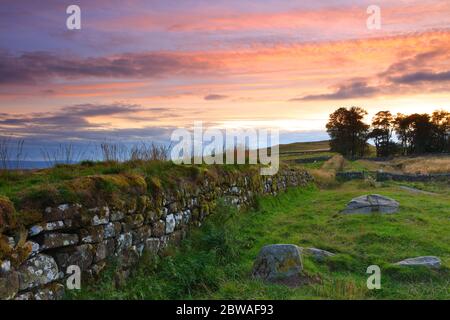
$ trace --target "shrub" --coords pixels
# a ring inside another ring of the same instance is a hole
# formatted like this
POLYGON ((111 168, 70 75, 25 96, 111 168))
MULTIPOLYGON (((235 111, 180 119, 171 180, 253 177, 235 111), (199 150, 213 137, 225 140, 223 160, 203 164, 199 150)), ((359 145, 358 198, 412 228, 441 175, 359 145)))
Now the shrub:
POLYGON ((342 171, 344 168, 345 164, 345 160, 343 156, 341 155, 334 155, 331 159, 327 160, 322 166, 322 169, 326 170, 330 170, 335 172, 342 171))
POLYGON ((14 212, 15 212, 13 204, 8 198, 1 196, 0 197, 0 233, 5 230, 6 230, 15 226, 14 212))
POLYGON ((311 169, 307 171, 313 176, 313 177, 316 184, 321 187, 330 188, 338 186, 339 184, 335 177, 335 173, 333 172, 328 171, 320 169, 311 169))

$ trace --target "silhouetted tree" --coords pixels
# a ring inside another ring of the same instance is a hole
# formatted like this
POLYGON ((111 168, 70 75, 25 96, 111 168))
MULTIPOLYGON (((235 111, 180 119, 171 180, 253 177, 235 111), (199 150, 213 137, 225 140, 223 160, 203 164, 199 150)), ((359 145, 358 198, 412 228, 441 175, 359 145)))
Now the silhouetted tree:
POLYGON ((416 154, 438 152, 445 152, 448 144, 448 113, 444 111, 440 111, 433 113, 433 118, 428 114, 416 114, 406 115, 398 114, 395 120, 395 129, 397 136, 401 143, 403 151, 403 154, 416 154))
POLYGON ((368 114, 364 109, 357 107, 352 107, 348 109, 344 108, 338 109, 329 116, 329 120, 326 126, 327 131, 331 138, 330 145, 332 150, 352 158, 363 156, 367 149, 367 143, 369 128, 370 126, 363 122, 363 117, 368 114))
POLYGON ((450 152, 450 112, 442 110, 438 110, 433 112, 431 119, 434 131, 433 144, 437 152, 450 152))
POLYGON ((409 153, 409 150, 411 142, 411 133, 412 129, 410 120, 407 116, 400 113, 399 112, 394 120, 394 128, 397 135, 398 140, 399 139, 402 150, 402 154, 405 155, 409 153))
POLYGON ((443 152, 450 152, 450 112, 443 110, 434 111, 431 115, 425 113, 421 114, 416 113, 408 115, 399 113, 394 117, 390 111, 380 111, 372 119, 372 129, 369 134, 369 126, 362 121, 367 112, 363 109, 358 107, 352 107, 348 109, 344 108, 339 108, 329 116, 329 120, 326 126, 328 132, 331 138, 330 143, 332 150, 352 158, 363 156, 367 149, 367 139, 373 139, 377 152, 377 156, 382 157, 400 153, 404 155, 415 154, 443 152), (392 138, 394 132, 395 132, 399 143, 394 142, 392 138))
POLYGON ((393 147, 393 142, 391 141, 394 125, 394 119, 392 115, 389 111, 379 111, 372 120, 372 125, 373 129, 368 137, 373 139, 376 147, 378 157, 385 157, 390 155, 392 151, 393 147))

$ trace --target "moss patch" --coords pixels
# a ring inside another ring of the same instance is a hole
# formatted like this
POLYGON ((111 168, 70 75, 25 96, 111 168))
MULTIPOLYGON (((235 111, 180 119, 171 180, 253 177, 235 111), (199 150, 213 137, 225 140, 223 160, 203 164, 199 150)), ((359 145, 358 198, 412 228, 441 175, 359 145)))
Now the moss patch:
POLYGON ((2 196, 0 196, 0 233, 15 227, 16 223, 16 220, 14 215, 15 211, 13 203, 7 198, 2 196))

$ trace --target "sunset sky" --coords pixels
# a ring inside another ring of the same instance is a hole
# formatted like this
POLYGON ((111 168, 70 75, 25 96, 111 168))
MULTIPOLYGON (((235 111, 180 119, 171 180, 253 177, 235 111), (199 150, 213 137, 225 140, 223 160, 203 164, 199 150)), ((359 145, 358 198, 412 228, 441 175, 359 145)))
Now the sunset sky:
POLYGON ((26 138, 35 147, 67 141, 82 143, 97 142, 105 139, 167 141, 175 128, 192 126, 193 121, 204 121, 204 126, 231 127, 274 127, 282 129, 282 142, 326 139, 324 126, 330 113, 339 107, 360 106, 369 111, 368 122, 375 112, 388 109, 394 113, 431 112, 436 109, 450 110, 450 0, 401 0, 397 1, 333 0, 300 1, 292 0, 140 0, 32 1, 2 0, 0 6, 0 134, 26 138), (72 4, 80 5, 82 30, 68 30, 66 26, 66 7, 72 4), (366 25, 368 6, 374 4, 381 8, 381 30, 369 30, 366 25))

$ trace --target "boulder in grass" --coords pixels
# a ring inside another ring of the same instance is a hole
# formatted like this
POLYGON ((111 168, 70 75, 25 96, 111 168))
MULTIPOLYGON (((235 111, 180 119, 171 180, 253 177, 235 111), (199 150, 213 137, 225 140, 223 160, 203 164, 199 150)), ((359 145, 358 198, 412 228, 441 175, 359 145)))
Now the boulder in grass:
POLYGON ((403 260, 399 262, 395 263, 395 265, 404 266, 409 266, 414 267, 419 266, 423 266, 431 268, 440 268, 441 264, 441 260, 438 257, 434 256, 419 256, 421 257, 410 258, 403 260))
POLYGON ((254 278, 275 282, 288 279, 294 277, 298 277, 303 268, 301 254, 302 249, 295 245, 291 244, 274 244, 265 246, 261 249, 254 263, 252 274, 254 278))
POLYGON ((341 213, 348 214, 368 214, 376 212, 387 214, 391 214, 397 212, 399 208, 399 203, 393 199, 383 196, 376 194, 372 194, 370 195, 364 195, 353 199, 348 203, 346 207, 341 213))

